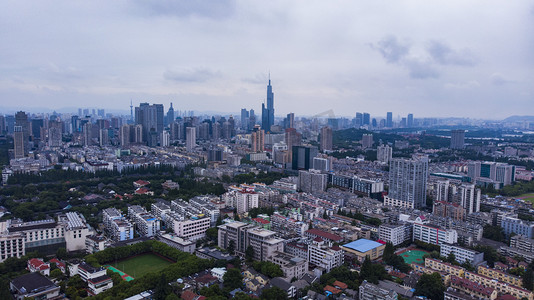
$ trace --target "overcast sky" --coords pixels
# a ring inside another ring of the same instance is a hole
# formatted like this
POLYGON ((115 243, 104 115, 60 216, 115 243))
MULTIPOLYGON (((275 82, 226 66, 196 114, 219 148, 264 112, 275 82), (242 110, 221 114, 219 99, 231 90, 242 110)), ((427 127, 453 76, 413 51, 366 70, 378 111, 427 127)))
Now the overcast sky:
POLYGON ((416 116, 491 118, 504 118, 511 115, 534 115, 534 3, 530 1, 450 1, 233 1, 229 0, 199 1, 36 1, 2 1, 0 16, 0 111, 23 109, 33 112, 42 108, 54 109, 88 107, 129 110, 130 98, 136 106, 139 102, 163 103, 166 111, 171 101, 177 110, 236 112, 243 108, 254 108, 259 114, 266 95, 266 84, 270 70, 275 100, 275 113, 279 116, 293 111, 298 115, 313 115, 332 109, 336 116, 353 116, 356 111, 366 111, 375 116, 385 116, 386 111, 393 111, 395 117, 412 112, 416 116))

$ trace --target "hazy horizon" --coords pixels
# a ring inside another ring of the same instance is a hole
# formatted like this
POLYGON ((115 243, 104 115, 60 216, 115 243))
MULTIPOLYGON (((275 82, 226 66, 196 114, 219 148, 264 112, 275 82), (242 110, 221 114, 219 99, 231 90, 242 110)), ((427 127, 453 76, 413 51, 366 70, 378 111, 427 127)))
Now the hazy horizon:
POLYGON ((270 70, 274 94, 275 115, 282 116, 290 112, 300 116, 312 116, 332 109, 336 116, 353 116, 358 111, 381 117, 392 110, 394 118, 412 113, 417 117, 458 117, 499 120, 514 115, 533 115, 534 91, 534 4, 529 1, 439 1, 357 2, 283 1, 255 2, 225 0, 196 2, 163 0, 155 2, 131 1, 104 1, 76 2, 64 1, 36 2, 6 1, 0 16, 0 37, 3 42, 0 52, 3 63, 0 67, 0 110, 27 110, 49 106, 50 110, 74 107, 99 107, 109 110, 128 111, 131 98, 136 106, 140 102, 163 103, 166 111, 172 101, 176 110, 239 112, 240 108, 254 109, 260 116, 270 70))

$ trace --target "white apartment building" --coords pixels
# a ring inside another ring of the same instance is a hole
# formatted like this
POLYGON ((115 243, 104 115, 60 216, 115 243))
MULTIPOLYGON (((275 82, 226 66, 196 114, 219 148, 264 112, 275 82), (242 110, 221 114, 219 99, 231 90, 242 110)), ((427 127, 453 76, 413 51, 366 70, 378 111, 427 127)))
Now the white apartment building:
POLYGON ((235 221, 219 226, 218 241, 218 246, 224 249, 227 249, 232 241, 234 242, 236 254, 243 256, 246 250, 250 246, 254 248, 254 260, 264 261, 275 253, 275 251, 283 252, 284 246, 283 244, 284 240, 282 239, 275 238, 276 232, 259 228, 253 225, 235 221))
POLYGON ((481 264, 484 260, 484 254, 471 249, 464 248, 459 246, 445 243, 440 245, 440 256, 447 257, 450 253, 454 254, 456 260, 460 263, 469 262, 473 266, 477 266, 481 264))
POLYGON ((176 220, 173 223, 173 229, 175 234, 180 237, 191 241, 195 241, 205 237, 206 231, 210 226, 210 218, 204 217, 196 217, 196 216, 189 219, 180 221, 176 220))
MULTIPOLYGON (((89 294, 96 295, 104 291, 113 287, 113 282, 111 278, 106 275, 107 269, 102 267, 98 268, 93 267, 86 263, 80 263, 77 267, 77 274, 79 274, 82 280, 86 282, 88 286, 88 290, 89 294)), ((71 276, 76 275, 71 273, 71 276)))
POLYGON ((150 237, 157 235, 160 230, 160 220, 155 217, 151 214, 146 211, 145 209, 138 205, 134 205, 129 207, 128 208, 128 214, 131 220, 133 220, 136 226, 138 231, 141 236, 150 237))
POLYGON ((420 218, 416 218, 418 219, 413 223, 413 239, 422 241, 428 243, 437 245, 441 245, 445 243, 452 244, 457 243, 458 235, 456 230, 448 229, 441 229, 440 227, 423 222, 420 218))
POLYGON ((114 208, 108 208, 103 211, 103 222, 107 233, 112 240, 117 241, 122 241, 130 239, 133 239, 134 233, 134 229, 132 224, 126 220, 118 210, 114 208))
POLYGON ((82 216, 75 212, 67 212, 66 214, 59 217, 59 222, 63 223, 65 227, 65 235, 66 247, 67 251, 79 251, 86 250, 86 240, 87 236, 92 235, 93 231, 89 227, 86 221, 82 216))
POLYGON ((378 229, 379 239, 386 242, 391 242, 395 246, 396 246, 408 240, 411 240, 412 236, 410 235, 411 231, 411 224, 381 224, 378 229))
POLYGON ((8 228, 8 221, 3 221, 5 222, 0 222, 0 262, 2 262, 6 259, 10 257, 15 257, 19 258, 26 254, 25 249, 24 235, 20 232, 9 233, 8 228))
POLYGON ((317 237, 313 241, 311 245, 308 245, 308 261, 310 265, 314 265, 323 269, 323 273, 330 272, 334 268, 343 265, 344 261, 344 252, 341 248, 337 246, 329 247, 321 238, 317 237))

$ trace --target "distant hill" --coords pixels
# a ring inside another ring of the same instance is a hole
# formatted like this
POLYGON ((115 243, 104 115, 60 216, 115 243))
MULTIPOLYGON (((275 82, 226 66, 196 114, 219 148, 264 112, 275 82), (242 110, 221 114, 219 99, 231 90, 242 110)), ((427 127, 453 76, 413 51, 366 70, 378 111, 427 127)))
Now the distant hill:
POLYGON ((522 121, 534 122, 534 116, 511 116, 503 120, 505 122, 524 122, 522 121))

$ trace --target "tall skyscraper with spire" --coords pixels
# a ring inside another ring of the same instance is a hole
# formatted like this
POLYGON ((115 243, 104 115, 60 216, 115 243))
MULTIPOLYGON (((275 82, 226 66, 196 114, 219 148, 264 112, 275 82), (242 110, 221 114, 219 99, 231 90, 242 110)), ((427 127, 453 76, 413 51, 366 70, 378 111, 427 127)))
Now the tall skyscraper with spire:
POLYGON ((265 103, 262 104, 262 128, 266 132, 270 132, 272 124, 273 126, 274 124, 274 94, 272 91, 271 81, 270 78, 270 73, 269 75, 269 82, 267 88, 267 107, 265 107, 265 103))

